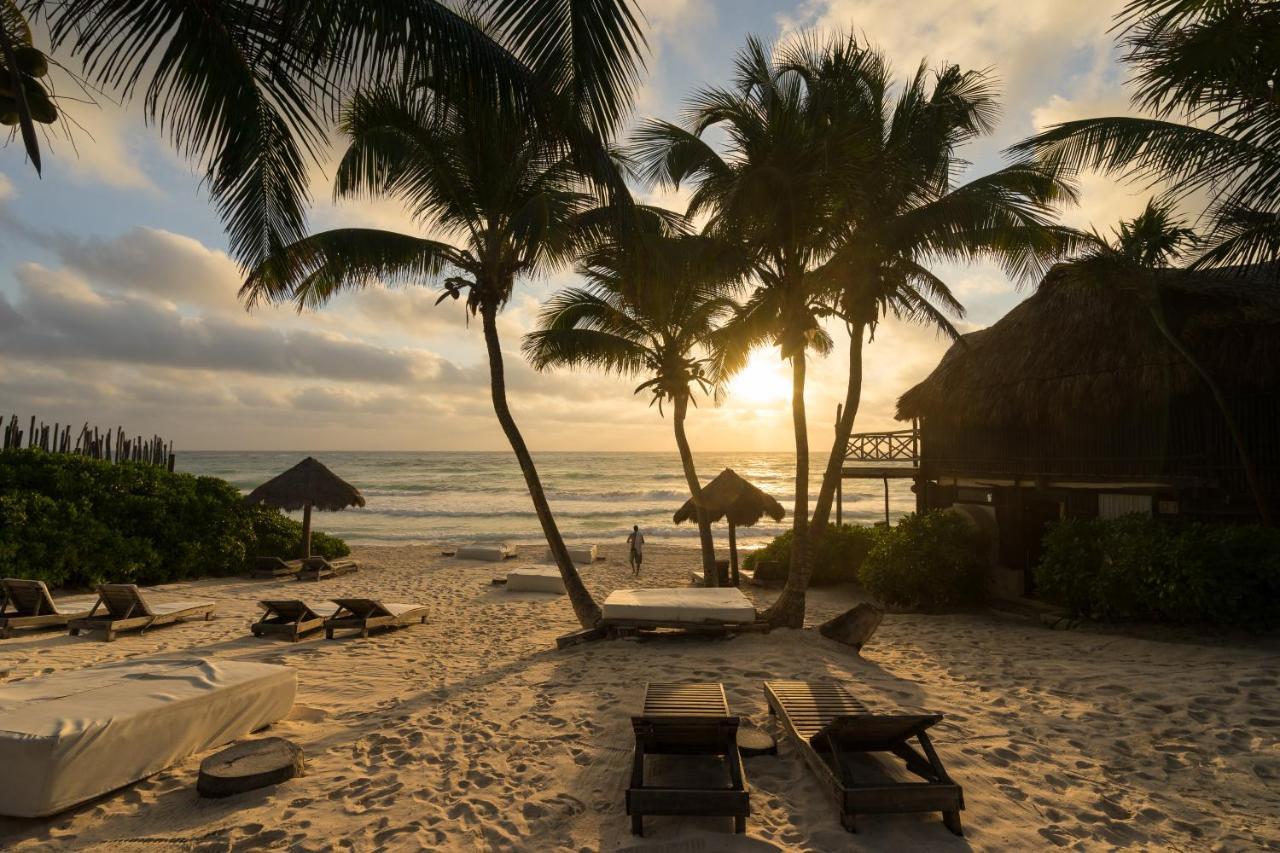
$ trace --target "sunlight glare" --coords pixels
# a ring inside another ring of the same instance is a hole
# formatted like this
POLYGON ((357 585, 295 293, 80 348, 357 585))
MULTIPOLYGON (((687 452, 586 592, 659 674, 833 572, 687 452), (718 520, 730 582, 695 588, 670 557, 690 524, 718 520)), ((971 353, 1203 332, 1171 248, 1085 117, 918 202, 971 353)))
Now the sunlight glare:
POLYGON ((731 380, 729 387, 729 400, 738 399, 755 405, 776 404, 788 400, 791 393, 790 373, 787 364, 779 359, 776 348, 756 349, 750 356, 746 367, 731 380))

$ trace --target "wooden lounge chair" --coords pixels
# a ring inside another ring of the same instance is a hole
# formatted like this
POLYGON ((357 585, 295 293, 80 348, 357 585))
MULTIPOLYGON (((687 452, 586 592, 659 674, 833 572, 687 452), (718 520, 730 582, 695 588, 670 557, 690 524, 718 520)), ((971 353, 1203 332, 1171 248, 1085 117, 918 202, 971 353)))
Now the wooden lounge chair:
POLYGON ((304 561, 300 559, 286 561, 278 557, 260 557, 255 558, 255 563, 251 575, 254 579, 277 579, 296 576, 302 570, 304 561))
POLYGON ((355 560, 343 559, 330 561, 323 557, 313 556, 302 561, 302 567, 296 576, 298 580, 310 580, 317 581, 331 577, 342 576, 359 570, 359 565, 355 560))
POLYGON ((70 634, 75 636, 84 631, 103 631, 107 642, 114 640, 116 632, 135 630, 144 631, 149 628, 173 623, 192 617, 203 616, 206 621, 211 619, 216 606, 216 602, 187 600, 181 601, 149 602, 143 598, 141 590, 135 584, 104 584, 99 587, 99 599, 87 616, 70 620, 68 624, 70 634), (98 616, 100 607, 106 611, 98 616))
POLYGON ((941 811, 945 826, 957 835, 963 835, 959 811, 964 808, 962 789, 948 776, 925 731, 943 718, 942 714, 872 714, 839 684, 832 682, 765 681, 764 690, 770 712, 778 717, 804 758, 835 798, 840 809, 842 826, 855 832, 857 815, 941 811), (888 775, 883 764, 871 757, 870 753, 890 753, 905 763, 906 770, 925 781, 900 781, 888 775), (910 745, 911 738, 917 739, 923 755, 910 745))
POLYGON ((327 608, 315 607, 301 600, 263 600, 258 603, 265 611, 261 619, 250 626, 254 636, 283 635, 295 642, 299 640, 301 636, 324 627, 325 617, 319 612, 327 608))
POLYGON ((57 600, 52 598, 44 582, 37 580, 7 578, 0 581, 0 639, 11 637, 14 630, 40 628, 65 627, 71 619, 85 616, 91 611, 95 599, 91 595, 57 600))
POLYGON ((415 604, 385 603, 371 599, 345 599, 332 599, 338 606, 337 611, 324 622, 326 638, 332 639, 336 630, 350 630, 359 631, 361 637, 368 637, 371 630, 382 628, 396 628, 405 626, 414 621, 425 623, 427 616, 427 607, 415 604))
POLYGON ((631 718, 636 740, 631 784, 626 793, 626 811, 632 818, 632 833, 643 836, 643 818, 647 815, 733 816, 735 833, 744 833, 746 818, 750 813, 749 796, 737 743, 738 717, 730 715, 723 687, 720 683, 651 683, 646 686, 643 714, 631 718), (646 756, 679 755, 723 756, 727 768, 728 785, 719 787, 678 787, 645 785, 646 756))

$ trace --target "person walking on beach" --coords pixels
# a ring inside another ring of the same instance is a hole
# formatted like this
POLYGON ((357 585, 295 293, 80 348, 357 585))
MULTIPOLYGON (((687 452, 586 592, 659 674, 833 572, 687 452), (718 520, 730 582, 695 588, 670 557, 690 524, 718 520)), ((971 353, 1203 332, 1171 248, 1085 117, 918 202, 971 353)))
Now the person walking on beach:
POLYGON ((634 576, 638 577, 643 559, 643 554, 644 536, 639 530, 638 525, 633 525, 633 531, 628 535, 627 542, 629 546, 629 560, 634 576))

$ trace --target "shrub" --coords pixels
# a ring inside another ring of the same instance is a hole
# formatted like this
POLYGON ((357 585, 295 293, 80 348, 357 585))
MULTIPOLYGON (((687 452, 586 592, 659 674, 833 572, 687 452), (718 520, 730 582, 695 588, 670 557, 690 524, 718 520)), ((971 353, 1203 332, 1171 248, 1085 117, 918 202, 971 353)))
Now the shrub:
MULTIPOLYGON (((823 585, 854 581, 875 539, 874 531, 870 528, 848 525, 828 525, 822 533, 811 540, 813 570, 811 580, 812 585, 823 585)), ((791 559, 793 531, 787 531, 774 539, 769 544, 747 556, 743 562, 744 567, 757 572, 757 580, 781 583, 785 579, 791 559), (761 564, 769 564, 762 573, 761 564)))
POLYGON ((895 526, 881 530, 859 573, 860 580, 867 591, 884 604, 895 607, 931 611, 977 603, 985 597, 985 570, 982 552, 984 544, 980 535, 966 519, 953 513, 936 511, 921 515, 911 514, 903 517, 895 526))
POLYGON ((1180 623, 1204 622, 1258 628, 1277 623, 1273 603, 1280 594, 1280 531, 1271 528, 1197 524, 1171 525, 1148 516, 1134 515, 1107 521, 1068 520, 1054 524, 1045 536, 1043 558, 1035 570, 1038 589, 1046 599, 1062 604, 1074 615, 1102 620, 1157 621, 1180 623))
MULTIPOLYGON (((220 479, 171 473, 158 466, 128 463, 116 465, 83 457, 30 450, 0 451, 0 571, 7 575, 44 580, 52 586, 92 587, 104 582, 157 583, 200 576, 233 574, 243 570, 251 557, 266 553, 295 554, 300 546, 301 524, 275 510, 245 507, 237 488, 220 479)), ((313 537, 313 551, 326 556, 341 556, 350 552, 343 541, 317 533, 313 537)))

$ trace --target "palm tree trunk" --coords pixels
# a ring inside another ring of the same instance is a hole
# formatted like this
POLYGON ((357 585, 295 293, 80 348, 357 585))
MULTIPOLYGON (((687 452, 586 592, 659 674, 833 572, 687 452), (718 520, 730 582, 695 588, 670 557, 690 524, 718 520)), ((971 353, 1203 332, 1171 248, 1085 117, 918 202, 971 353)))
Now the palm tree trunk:
POLYGON ((786 582, 780 596, 765 614, 765 619, 777 627, 803 628, 805 612, 805 594, 811 572, 808 527, 808 504, 809 452, 804 394, 806 375, 805 351, 802 347, 792 355, 793 379, 792 408, 796 450, 796 470, 793 515, 793 536, 791 561, 786 582))
POLYGON ((862 354, 864 325, 856 324, 850 330, 849 362, 846 395, 822 482, 815 505, 811 528, 816 536, 821 536, 828 524, 836 490, 840 480, 844 458, 859 406, 863 375, 863 363, 862 354))
POLYGON ((520 465, 534 508, 553 557, 560 571, 573 609, 583 627, 593 627, 601 621, 602 613, 583 583, 569 554, 551 512, 543 487, 528 449, 510 411, 506 397, 503 361, 496 323, 496 306, 484 305, 480 310, 490 369, 493 405, 499 421, 520 465))
POLYGON ((687 484, 695 506, 701 546, 704 586, 713 587, 720 586, 715 563, 714 547, 709 521, 701 503, 701 490, 688 440, 684 428, 684 423, 687 412, 688 397, 682 395, 675 398, 673 420, 675 436, 687 484))
POLYGON ((1210 392, 1223 418, 1240 460, 1261 521, 1264 526, 1271 526, 1272 522, 1268 504, 1254 463, 1238 424, 1221 389, 1209 372, 1182 343, 1167 325, 1162 314, 1155 305, 1149 305, 1148 309, 1158 330, 1169 344, 1192 368, 1200 377, 1210 392))

